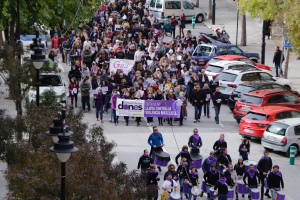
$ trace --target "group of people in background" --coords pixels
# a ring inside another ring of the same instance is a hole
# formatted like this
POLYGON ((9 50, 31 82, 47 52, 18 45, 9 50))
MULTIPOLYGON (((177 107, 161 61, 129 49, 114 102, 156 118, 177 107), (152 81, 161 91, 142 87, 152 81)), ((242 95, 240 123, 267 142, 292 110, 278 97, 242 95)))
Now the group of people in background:
POLYGON ((251 164, 246 167, 245 163, 248 159, 250 152, 250 143, 248 139, 243 139, 238 149, 240 157, 235 165, 227 151, 227 142, 225 141, 224 134, 221 134, 219 139, 215 142, 207 158, 203 159, 202 169, 204 177, 200 177, 199 171, 193 165, 194 161, 191 157, 192 153, 196 152, 200 153, 200 149, 203 144, 197 129, 194 129, 193 133, 189 138, 187 145, 184 145, 181 150, 175 158, 177 169, 174 163, 168 165, 168 170, 164 173, 162 187, 158 187, 160 179, 159 174, 162 168, 158 165, 154 164, 157 151, 161 151, 165 145, 162 133, 159 132, 157 127, 155 126, 148 139, 148 143, 151 147, 151 152, 145 149, 143 155, 139 158, 137 169, 141 171, 141 174, 147 183, 149 194, 149 200, 158 199, 159 190, 161 189, 161 199, 167 198, 174 191, 180 191, 180 199, 192 199, 196 200, 198 196, 201 198, 206 191, 207 195, 207 199, 210 200, 214 199, 210 192, 211 188, 218 191, 216 196, 220 200, 227 200, 229 190, 235 191, 235 199, 238 200, 240 195, 237 189, 238 181, 241 181, 249 191, 248 199, 251 200, 251 190, 260 188, 260 199, 269 198, 275 199, 276 192, 284 189, 284 185, 283 178, 278 165, 274 165, 268 151, 264 151, 263 155, 257 164, 251 164), (194 195, 191 191, 193 186, 200 187, 202 183, 202 192, 198 195, 194 195), (188 191, 184 189, 184 184, 188 185, 188 191), (180 157, 181 161, 177 162, 180 157))

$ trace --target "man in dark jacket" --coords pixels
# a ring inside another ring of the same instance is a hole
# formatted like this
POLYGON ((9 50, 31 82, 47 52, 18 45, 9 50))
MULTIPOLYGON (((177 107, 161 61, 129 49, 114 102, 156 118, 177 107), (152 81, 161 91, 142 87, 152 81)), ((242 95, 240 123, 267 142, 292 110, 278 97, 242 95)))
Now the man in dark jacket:
POLYGON ((223 100, 223 96, 221 92, 220 91, 219 87, 217 87, 215 92, 214 92, 212 97, 215 109, 215 120, 216 124, 219 124, 219 117, 221 105, 223 100))
POLYGON ((283 74, 282 69, 280 65, 281 65, 281 61, 282 63, 284 60, 284 56, 282 56, 282 51, 280 50, 279 46, 276 46, 275 53, 274 52, 273 62, 275 65, 276 73, 276 77, 280 77, 279 76, 278 70, 280 69, 280 72, 282 76, 283 74), (282 57, 282 61, 281 60, 281 55, 282 57))
POLYGON ((269 156, 269 152, 268 151, 264 151, 264 155, 260 160, 258 164, 257 168, 259 172, 262 185, 261 186, 261 200, 263 199, 264 195, 268 197, 268 198, 272 198, 271 197, 269 194, 269 190, 268 188, 264 194, 264 187, 265 181, 267 174, 269 174, 272 168, 272 160, 269 156))
POLYGON ((191 97, 191 102, 194 107, 195 111, 195 118, 194 123, 198 122, 196 121, 200 122, 200 120, 202 109, 203 104, 205 100, 205 95, 203 91, 203 89, 202 91, 199 84, 197 84, 195 88, 197 89, 193 90, 191 97))
POLYGON ((206 74, 204 68, 203 70, 202 68, 201 73, 199 76, 200 87, 203 88, 205 83, 209 83, 209 80, 207 75, 206 74))

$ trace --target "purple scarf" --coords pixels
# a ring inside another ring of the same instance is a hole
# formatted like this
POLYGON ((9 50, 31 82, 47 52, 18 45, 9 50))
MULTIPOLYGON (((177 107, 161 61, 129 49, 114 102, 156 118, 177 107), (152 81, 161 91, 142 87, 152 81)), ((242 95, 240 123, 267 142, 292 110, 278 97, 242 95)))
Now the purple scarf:
POLYGON ((268 161, 269 161, 269 157, 267 157, 263 156, 262 159, 264 159, 268 161))
POLYGON ((143 154, 144 157, 150 158, 150 156, 148 155, 143 154))
POLYGON ((187 164, 182 164, 179 166, 186 167, 189 165, 187 164))
POLYGON ((179 96, 178 98, 182 101, 184 101, 184 97, 179 96))
POLYGON ((194 133, 193 138, 194 145, 198 144, 199 140, 199 135, 197 134, 195 135, 194 133))
POLYGON ((222 140, 219 139, 219 141, 218 139, 219 143, 223 144, 222 143, 226 141, 224 139, 222 140))
POLYGON ((222 184, 222 185, 226 183, 227 179, 224 177, 220 177, 218 181, 222 184))
POLYGON ((157 170, 154 171, 150 170, 149 173, 153 173, 154 174, 155 173, 159 173, 159 171, 157 170))
POLYGON ((179 153, 188 154, 188 152, 182 151, 179 153))
POLYGON ((212 170, 210 167, 210 171, 212 174, 216 174, 217 172, 217 170, 213 171, 212 170))
POLYGON ((223 156, 227 158, 227 155, 229 154, 223 153, 223 156))
POLYGON ((209 156, 208 159, 207 159, 209 164, 211 165, 211 163, 215 161, 215 157, 213 157, 209 156))
POLYGON ((248 173, 251 179, 253 179, 254 176, 256 171, 254 170, 249 170, 248 173))
POLYGON ((280 177, 282 177, 282 174, 279 170, 278 172, 272 171, 272 173, 280 177))
POLYGON ((190 172, 190 175, 192 175, 193 179, 195 175, 196 177, 197 173, 195 172, 196 173, 190 172))
POLYGON ((172 183, 173 181, 173 179, 170 179, 166 178, 166 181, 168 181, 172 183))

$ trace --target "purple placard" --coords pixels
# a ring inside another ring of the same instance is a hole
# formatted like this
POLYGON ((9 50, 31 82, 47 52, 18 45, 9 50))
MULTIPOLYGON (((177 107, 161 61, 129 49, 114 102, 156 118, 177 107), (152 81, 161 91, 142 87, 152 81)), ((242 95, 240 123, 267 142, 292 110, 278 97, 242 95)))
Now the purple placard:
POLYGON ((180 106, 182 102, 180 101, 162 100, 145 100, 144 115, 144 117, 161 117, 176 118, 180 118, 181 106, 180 106))

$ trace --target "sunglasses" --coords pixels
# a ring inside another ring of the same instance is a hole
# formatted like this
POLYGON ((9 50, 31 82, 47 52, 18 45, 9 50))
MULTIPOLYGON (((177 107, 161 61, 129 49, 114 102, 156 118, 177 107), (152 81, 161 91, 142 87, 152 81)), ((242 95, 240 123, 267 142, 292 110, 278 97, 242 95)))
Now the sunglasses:
POLYGON ((171 168, 169 169, 174 170, 176 168, 171 168))
POLYGON ((153 131, 159 131, 157 129, 153 131))

